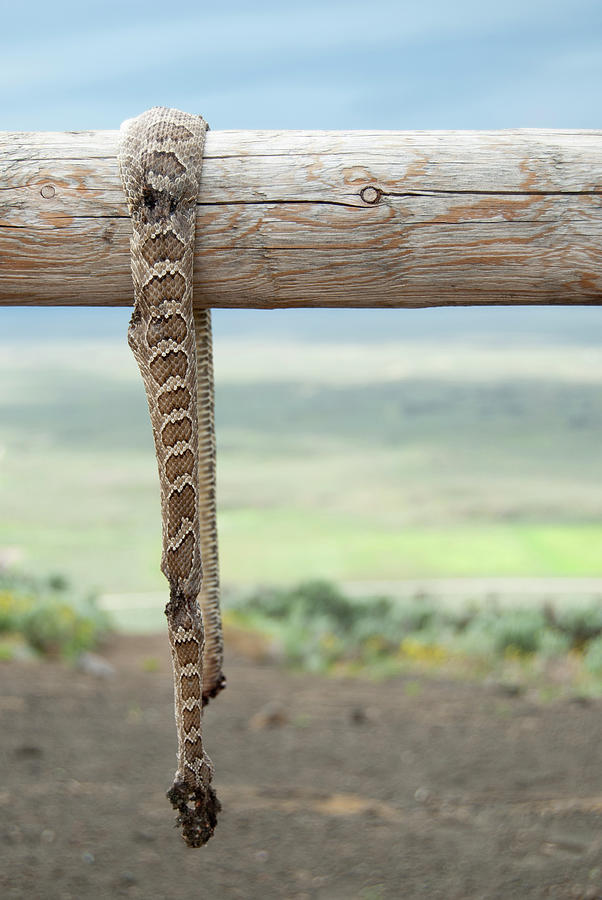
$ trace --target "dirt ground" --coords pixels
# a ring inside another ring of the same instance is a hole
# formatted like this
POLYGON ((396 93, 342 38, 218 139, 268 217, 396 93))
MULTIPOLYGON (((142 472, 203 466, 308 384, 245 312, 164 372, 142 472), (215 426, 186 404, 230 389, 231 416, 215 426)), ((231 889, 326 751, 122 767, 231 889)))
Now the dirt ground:
POLYGON ((206 744, 216 766, 215 785, 224 807, 214 837, 203 850, 187 850, 173 824, 173 814, 164 795, 174 773, 175 745, 171 681, 166 637, 118 637, 102 652, 116 670, 107 678, 49 663, 3 663, 0 667, 0 754, 4 776, 0 799, 0 897, 81 900, 85 898, 163 898, 315 900, 385 900, 389 898, 602 898, 602 702, 558 701, 544 705, 496 686, 471 685, 419 677, 397 679, 383 685, 293 674, 231 654, 227 668, 228 688, 206 711, 206 744))

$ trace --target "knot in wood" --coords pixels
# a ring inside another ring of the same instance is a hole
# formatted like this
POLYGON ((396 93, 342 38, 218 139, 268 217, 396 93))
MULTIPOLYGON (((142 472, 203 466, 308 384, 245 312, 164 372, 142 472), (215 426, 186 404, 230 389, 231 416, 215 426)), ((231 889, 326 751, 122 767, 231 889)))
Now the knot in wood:
POLYGON ((46 184, 42 186, 40 193, 42 197, 46 199, 50 199, 54 197, 56 193, 55 187, 51 184, 46 184))
POLYGON ((363 188, 360 192, 360 197, 366 204, 373 205, 377 204, 382 196, 382 192, 380 188, 371 185, 363 188))

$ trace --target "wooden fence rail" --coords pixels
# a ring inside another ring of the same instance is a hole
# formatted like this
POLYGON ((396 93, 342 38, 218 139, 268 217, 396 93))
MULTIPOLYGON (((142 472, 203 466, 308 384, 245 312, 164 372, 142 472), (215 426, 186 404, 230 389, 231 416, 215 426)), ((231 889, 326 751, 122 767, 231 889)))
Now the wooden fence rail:
MULTIPOLYGON (((199 203, 195 263, 195 302, 215 307, 354 306, 414 306, 470 304, 602 304, 602 131, 513 130, 493 132, 318 132, 220 131, 208 133, 199 203)), ((130 224, 116 164, 117 131, 65 133, 0 133, 0 304, 71 305, 128 305, 133 302, 129 263, 130 224)))

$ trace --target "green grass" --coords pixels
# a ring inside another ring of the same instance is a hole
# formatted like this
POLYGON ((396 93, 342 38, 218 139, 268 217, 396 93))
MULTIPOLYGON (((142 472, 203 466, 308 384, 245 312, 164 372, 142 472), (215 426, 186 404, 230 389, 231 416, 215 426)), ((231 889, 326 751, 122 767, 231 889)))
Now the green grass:
MULTIPOLYGON (((503 352, 466 347, 453 355, 444 346, 374 345, 351 348, 347 346, 255 345, 217 348, 218 487, 222 577, 225 584, 282 583, 316 577, 340 581, 465 576, 602 576, 602 458, 596 450, 602 441, 602 370, 578 347, 509 349, 510 366, 503 371, 503 352)), ((3 546, 21 553, 24 567, 35 572, 64 571, 75 583, 107 592, 162 591, 158 486, 144 391, 124 340, 123 346, 108 344, 36 347, 0 354, 0 563, 3 546)))
POLYGON ((602 524, 560 525, 541 523, 473 523, 441 528, 426 526, 388 529, 343 518, 279 509, 275 510, 241 510, 223 513, 220 522, 223 573, 225 581, 281 583, 313 575, 338 581, 379 579, 390 580, 416 577, 539 576, 602 576, 602 524))

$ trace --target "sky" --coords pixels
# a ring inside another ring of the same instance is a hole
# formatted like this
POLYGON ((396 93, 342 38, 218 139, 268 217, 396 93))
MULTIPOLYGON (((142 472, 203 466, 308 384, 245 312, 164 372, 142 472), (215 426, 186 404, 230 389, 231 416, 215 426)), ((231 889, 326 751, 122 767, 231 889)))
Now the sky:
POLYGON ((510 127, 594 128, 600 126, 600 86, 602 82, 602 4, 597 0, 505 0, 495 3, 482 0, 383 0, 335 2, 218 2, 97 0, 22 2, 0 0, 0 107, 3 130, 117 129, 121 121, 153 105, 168 105, 203 114, 213 129, 265 128, 336 129, 492 129, 510 127))
MULTIPOLYGON (((0 0, 0 131, 117 129, 122 121, 154 105, 167 105, 202 114, 213 129, 495 129, 511 127, 600 128, 600 88, 602 84, 602 3, 598 0, 508 0, 494 3, 481 0, 388 0, 287 3, 283 0, 206 2, 141 0, 68 0, 64 2, 0 0)), ((102 311, 122 328, 127 311, 102 311)), ((238 315, 224 310, 218 323, 238 315)), ((0 325, 18 322, 4 315, 0 325)), ((23 319, 42 312, 22 312, 23 319)), ((59 311, 52 322, 60 328, 59 311)))

